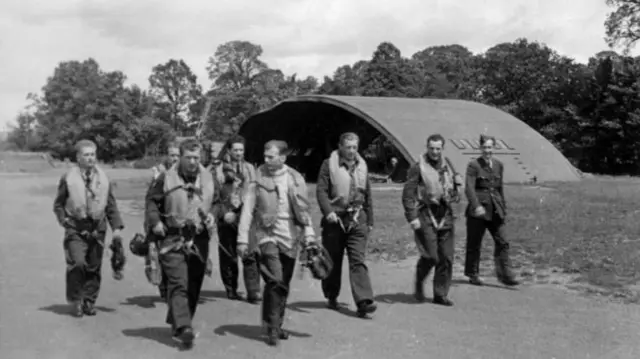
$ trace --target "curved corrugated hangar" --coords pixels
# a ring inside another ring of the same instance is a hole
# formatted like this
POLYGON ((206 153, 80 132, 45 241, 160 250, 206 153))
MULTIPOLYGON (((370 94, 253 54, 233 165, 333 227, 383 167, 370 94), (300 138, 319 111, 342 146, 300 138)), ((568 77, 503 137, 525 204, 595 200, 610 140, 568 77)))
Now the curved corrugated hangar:
POLYGON ((458 171, 464 172, 468 161, 480 154, 479 135, 483 133, 494 136, 496 140, 495 156, 505 163, 505 182, 518 183, 557 181, 580 181, 580 174, 564 156, 545 138, 522 121, 503 111, 480 103, 461 100, 421 99, 345 96, 305 95, 284 100, 267 110, 253 115, 243 124, 238 132, 247 139, 247 158, 254 163, 262 163, 262 149, 265 142, 272 139, 286 140, 293 150, 289 160, 291 165, 301 170, 310 181, 314 181, 321 162, 337 145, 339 134, 352 130, 361 136, 361 150, 365 149, 381 134, 392 142, 400 156, 400 164, 405 167, 410 163, 414 163, 425 150, 425 139, 429 134, 440 133, 446 138, 445 153, 454 163, 458 171))

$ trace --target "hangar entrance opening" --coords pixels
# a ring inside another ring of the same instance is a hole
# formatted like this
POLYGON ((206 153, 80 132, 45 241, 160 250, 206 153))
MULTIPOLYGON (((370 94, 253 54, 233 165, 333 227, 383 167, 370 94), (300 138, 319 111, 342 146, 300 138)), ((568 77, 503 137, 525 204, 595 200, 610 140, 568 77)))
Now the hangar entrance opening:
POLYGON ((240 133, 248 140, 247 158, 254 163, 262 163, 263 144, 268 140, 279 139, 287 141, 293 151, 288 163, 304 173, 309 181, 315 181, 321 163, 337 145, 340 134, 350 131, 358 133, 361 137, 360 152, 366 159, 375 180, 376 174, 387 175, 391 171, 390 158, 397 157, 400 171, 393 176, 399 181, 406 179, 406 170, 425 150, 425 139, 429 134, 440 133, 446 138, 445 155, 451 159, 458 172, 464 172, 469 161, 480 155, 479 134, 489 134, 496 138, 494 155, 505 164, 504 183, 525 183, 555 181, 580 181, 580 174, 554 145, 524 122, 497 108, 471 101, 457 100, 346 96, 305 95, 285 100, 268 110, 251 116, 240 129, 240 133))
POLYGON ((391 139, 386 136, 364 119, 342 108, 324 103, 312 101, 298 101, 294 102, 284 102, 270 110, 253 115, 240 129, 240 133, 247 141, 246 157, 251 163, 263 164, 263 144, 272 139, 285 140, 291 149, 287 164, 303 174, 308 182, 316 181, 321 164, 337 146, 340 135, 345 132, 356 132, 360 137, 360 146, 359 151, 366 159, 372 176, 381 178, 391 174, 393 182, 404 182, 409 163, 391 139), (394 170, 391 165, 392 156, 399 160, 394 170))

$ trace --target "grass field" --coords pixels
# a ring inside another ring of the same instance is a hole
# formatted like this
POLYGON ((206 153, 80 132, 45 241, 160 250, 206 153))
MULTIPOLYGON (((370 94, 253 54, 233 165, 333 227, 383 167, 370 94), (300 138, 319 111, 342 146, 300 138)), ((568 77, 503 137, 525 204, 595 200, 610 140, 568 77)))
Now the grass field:
MULTIPOLYGON (((574 184, 546 184, 542 186, 507 186, 506 193, 509 209, 508 228, 512 258, 517 272, 525 281, 546 282, 563 281, 586 290, 631 302, 639 301, 633 289, 640 278, 640 210, 636 207, 640 200, 640 179, 596 177, 574 184)), ((370 258, 395 261, 417 254, 412 235, 404 218, 400 200, 401 186, 393 188, 374 187, 375 225, 368 248, 370 258)), ((118 180, 117 198, 133 203, 140 211, 146 184, 143 180, 122 180, 118 180)), ((464 203, 459 206, 456 252, 456 269, 460 271, 464 260, 465 231, 463 214, 464 203)), ((488 234, 484 242, 482 270, 484 275, 492 275, 492 242, 488 234)), ((320 218, 319 212, 314 200, 314 218, 320 218)), ((309 192, 314 193, 315 188, 311 184, 309 192)))

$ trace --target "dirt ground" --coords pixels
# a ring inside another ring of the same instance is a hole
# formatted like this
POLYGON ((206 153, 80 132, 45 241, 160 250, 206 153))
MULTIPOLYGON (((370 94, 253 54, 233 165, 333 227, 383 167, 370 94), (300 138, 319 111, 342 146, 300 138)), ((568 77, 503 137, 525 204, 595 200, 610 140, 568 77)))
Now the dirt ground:
MULTIPOLYGON (((295 277, 285 326, 294 332, 292 338, 276 348, 266 346, 261 335, 259 306, 225 300, 217 272, 204 283, 203 302, 197 312, 194 324, 200 335, 192 351, 178 353, 170 338, 170 331, 164 323, 165 305, 159 301, 156 289, 145 281, 142 259, 130 255, 123 282, 113 280, 106 259, 103 268, 103 281, 97 316, 78 319, 67 316, 64 293, 64 260, 62 248, 62 231, 57 225, 51 212, 53 194, 50 190, 60 174, 59 170, 40 174, 0 174, 2 202, 0 261, 0 358, 187 358, 421 358, 432 357, 461 358, 535 358, 580 359, 637 358, 640 351, 640 307, 584 297, 556 286, 528 283, 517 290, 505 289, 488 277, 489 285, 481 288, 466 285, 458 270, 451 296, 456 305, 452 308, 414 303, 410 295, 415 258, 393 263, 380 261, 369 265, 379 305, 378 311, 370 321, 357 318, 349 310, 338 313, 325 309, 319 283, 308 277, 295 277)), ((127 214, 124 218, 128 227, 125 232, 127 241, 141 226, 140 216, 127 214)), ((141 171, 110 170, 113 179, 149 175, 141 171)), ((354 308, 345 271, 341 301, 354 308)), ((431 292, 428 281, 427 296, 431 292)))

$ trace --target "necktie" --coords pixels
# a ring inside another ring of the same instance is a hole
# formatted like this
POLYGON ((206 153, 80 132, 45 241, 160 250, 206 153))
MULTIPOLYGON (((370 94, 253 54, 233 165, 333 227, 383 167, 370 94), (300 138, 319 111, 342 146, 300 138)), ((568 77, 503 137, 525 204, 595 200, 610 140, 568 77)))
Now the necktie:
POLYGON ((85 179, 84 177, 86 193, 88 194, 87 199, 87 206, 89 205, 88 203, 90 199, 93 200, 97 197, 91 187, 91 176, 92 172, 90 168, 85 171, 85 179))
POLYGON ((85 171, 85 185, 87 189, 90 189, 91 183, 91 170, 89 169, 85 171))

